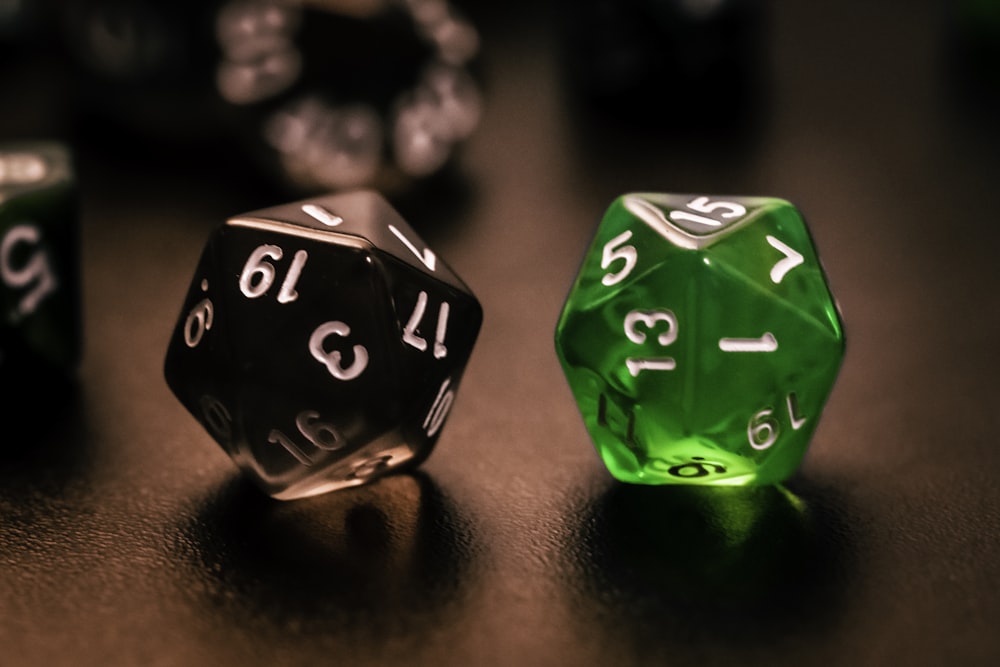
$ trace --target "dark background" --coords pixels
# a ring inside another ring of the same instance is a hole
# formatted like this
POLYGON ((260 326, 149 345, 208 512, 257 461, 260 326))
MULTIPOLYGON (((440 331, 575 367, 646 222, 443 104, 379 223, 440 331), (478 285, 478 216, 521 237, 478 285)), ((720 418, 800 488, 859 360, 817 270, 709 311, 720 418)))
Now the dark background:
POLYGON ((669 85, 650 99, 663 114, 594 116, 571 91, 564 55, 574 11, 545 2, 463 3, 482 32, 485 116, 459 158, 459 175, 419 196, 399 198, 398 208, 480 297, 486 320, 453 412, 435 452, 418 473, 304 501, 273 502, 249 486, 168 390, 161 375, 165 349, 198 254, 210 229, 231 215, 282 201, 246 163, 216 146, 111 141, 106 129, 82 131, 73 120, 58 62, 5 55, 0 121, 3 138, 64 137, 79 150, 85 342, 77 392, 25 429, 7 411, 0 455, 0 665, 378 664, 591 665, 987 665, 1000 663, 1000 452, 1000 303, 998 281, 1000 137, 997 62, 962 59, 946 3, 909 0, 775 0, 766 15, 759 82, 748 97, 699 123, 674 119, 678 106, 696 104, 699 88, 669 85), (703 490, 626 488, 610 479, 590 444, 553 352, 553 327, 591 233, 611 198, 630 190, 774 195, 793 200, 807 216, 845 320, 849 344, 845 363, 806 459, 787 489, 703 490))

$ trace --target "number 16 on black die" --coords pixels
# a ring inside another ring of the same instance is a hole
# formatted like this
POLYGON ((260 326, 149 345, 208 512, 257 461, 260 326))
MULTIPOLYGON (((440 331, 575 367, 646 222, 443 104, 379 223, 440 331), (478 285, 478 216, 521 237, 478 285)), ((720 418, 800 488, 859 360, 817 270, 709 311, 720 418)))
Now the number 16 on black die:
POLYGON ((170 342, 165 363, 166 381, 179 400, 247 475, 273 497, 287 499, 308 496, 366 482, 392 470, 417 465, 429 455, 453 406, 460 381, 482 323, 482 308, 471 291, 380 195, 369 190, 302 200, 233 217, 214 232, 203 250, 170 342))

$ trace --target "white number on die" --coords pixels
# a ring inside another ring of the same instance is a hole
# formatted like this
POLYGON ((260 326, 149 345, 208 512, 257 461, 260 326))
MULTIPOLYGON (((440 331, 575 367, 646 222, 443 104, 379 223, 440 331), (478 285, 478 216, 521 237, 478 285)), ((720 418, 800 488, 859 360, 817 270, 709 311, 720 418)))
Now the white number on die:
POLYGON ((747 425, 747 435, 749 443, 754 449, 763 450, 770 448, 776 441, 780 432, 780 424, 773 416, 773 409, 767 408, 759 411, 752 416, 747 425))
MULTIPOLYGON (((277 275, 277 268, 265 259, 270 259, 276 261, 281 260, 284 254, 281 248, 275 245, 265 244, 256 248, 249 257, 239 277, 239 284, 241 292, 248 298, 257 298, 263 296, 272 287, 277 275)), ((308 258, 308 253, 304 250, 298 250, 294 255, 291 265, 281 285, 277 298, 278 302, 283 304, 295 301, 298 297, 295 287, 304 266, 308 258)))
POLYGON ((326 339, 331 336, 346 337, 350 335, 350 327, 345 323, 338 321, 330 321, 322 324, 314 330, 309 340, 308 347, 311 354, 316 360, 323 364, 334 378, 344 381, 353 380, 362 374, 367 367, 369 358, 367 349, 361 345, 353 345, 352 350, 354 360, 348 367, 342 365, 343 353, 338 350, 328 351, 325 347, 326 339))
MULTIPOLYGON (((305 410, 298 414, 295 421, 298 432, 316 449, 324 451, 334 451, 344 446, 344 439, 336 428, 331 424, 319 420, 321 414, 312 410, 305 410)), ((268 441, 273 444, 279 444, 303 465, 308 466, 312 465, 313 459, 289 437, 278 429, 272 429, 269 434, 268 441)))
POLYGON ((210 395, 203 395, 199 401, 203 419, 210 432, 223 442, 229 444, 232 440, 232 417, 227 407, 218 399, 210 395))
POLYGON ((712 201, 708 197, 700 196, 687 203, 686 208, 697 213, 692 213, 682 210, 675 210, 670 212, 669 216, 671 220, 676 221, 681 220, 703 225, 714 228, 721 227, 724 220, 730 220, 746 216, 746 208, 742 205, 734 202, 720 201, 712 201))
MULTIPOLYGON (((624 322, 624 331, 627 338, 635 344, 644 344, 647 338, 647 333, 638 329, 641 323, 647 330, 651 330, 660 323, 666 323, 666 329, 657 336, 656 341, 660 346, 665 347, 672 345, 676 340, 678 335, 678 322, 674 313, 666 309, 648 311, 632 310, 626 316, 624 322)), ((626 358, 626 366, 633 377, 637 377, 642 370, 654 370, 667 371, 676 369, 676 361, 671 357, 657 357, 653 358, 626 358)))
POLYGON ((768 244, 780 252, 784 255, 783 259, 779 260, 772 268, 769 275, 771 280, 776 284, 780 284, 787 273, 804 262, 803 255, 775 237, 768 234, 766 237, 768 244))
MULTIPOLYGON (((404 329, 402 338, 404 342, 422 352, 426 350, 428 346, 427 340, 416 334, 422 320, 427 306, 428 296, 425 291, 420 291, 413 311, 404 329)), ((441 359, 447 356, 447 349, 444 343, 447 331, 448 319, 450 308, 448 302, 442 302, 439 308, 433 348, 433 354, 436 359, 441 359)))
POLYGON ((455 392, 449 388, 451 378, 447 378, 443 382, 439 389, 434 401, 422 425, 428 437, 434 436, 443 424, 452 406, 455 396, 455 392))
MULTIPOLYGON (((212 328, 214 320, 214 303, 208 298, 204 298, 195 305, 189 313, 186 319, 183 330, 185 343, 190 348, 196 347, 201 341, 205 333, 212 328)), ((200 285, 202 291, 208 291, 208 281, 203 279, 200 285)))
POLYGON ((605 243, 602 251, 601 268, 608 269, 616 260, 622 260, 624 263, 616 273, 605 274, 602 278, 602 283, 606 286, 612 286, 624 280, 634 269, 638 259, 636 247, 629 245, 622 245, 632 238, 632 231, 626 231, 605 243))
MULTIPOLYGON (((781 426, 774 414, 774 410, 770 408, 765 408, 754 414, 750 419, 747 426, 747 436, 749 443, 754 449, 763 450, 770 448, 777 440, 781 432, 781 426)), ((786 407, 792 431, 798 431, 807 422, 807 418, 798 415, 798 407, 796 395, 793 391, 786 395, 786 407)))
POLYGON ((394 225, 389 224, 388 228, 406 247, 429 271, 436 271, 436 255, 428 247, 421 251, 394 225))

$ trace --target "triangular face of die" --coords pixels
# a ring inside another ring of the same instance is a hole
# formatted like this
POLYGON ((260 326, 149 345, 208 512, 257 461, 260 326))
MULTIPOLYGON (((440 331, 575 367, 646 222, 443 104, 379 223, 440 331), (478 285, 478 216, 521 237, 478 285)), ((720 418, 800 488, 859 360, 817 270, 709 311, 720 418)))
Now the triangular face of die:
POLYGON ((294 226, 317 232, 315 238, 320 241, 324 235, 332 239, 341 234, 340 244, 353 239, 357 246, 373 246, 455 288, 468 292, 468 288, 448 266, 427 245, 385 198, 374 190, 358 190, 306 199, 242 214, 231 219, 228 224, 253 227, 265 227, 270 224, 294 226))
POLYGON ((693 250, 705 248, 721 238, 752 222, 771 206, 778 204, 778 200, 759 197, 733 197, 675 194, 647 193, 634 193, 623 196, 623 204, 630 212, 676 246, 693 250))

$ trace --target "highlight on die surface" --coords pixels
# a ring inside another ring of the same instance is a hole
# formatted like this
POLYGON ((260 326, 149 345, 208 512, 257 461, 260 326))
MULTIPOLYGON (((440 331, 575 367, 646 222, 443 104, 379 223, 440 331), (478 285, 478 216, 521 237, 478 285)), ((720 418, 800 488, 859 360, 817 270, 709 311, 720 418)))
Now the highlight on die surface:
POLYGON ((304 497, 363 483, 394 470, 417 465, 428 456, 442 432, 483 320, 480 304, 466 285, 418 236, 383 196, 368 189, 307 199, 235 216, 217 229, 207 241, 186 296, 165 358, 165 378, 177 398, 248 476, 270 495, 282 499, 304 497))
POLYGON ((69 380, 80 359, 82 348, 81 300, 78 229, 78 195, 71 151, 63 144, 51 140, 0 144, 0 303, 4 312, 0 327, 0 374, 7 397, 4 401, 9 411, 15 403, 34 401, 25 394, 35 386, 51 392, 55 381, 69 380))
POLYGON ((803 217, 791 203, 776 198, 632 193, 619 196, 606 211, 566 300, 555 331, 556 351, 592 441, 612 476, 629 483, 736 485, 780 483, 791 476, 800 464, 840 369, 845 347, 842 320, 803 217))

